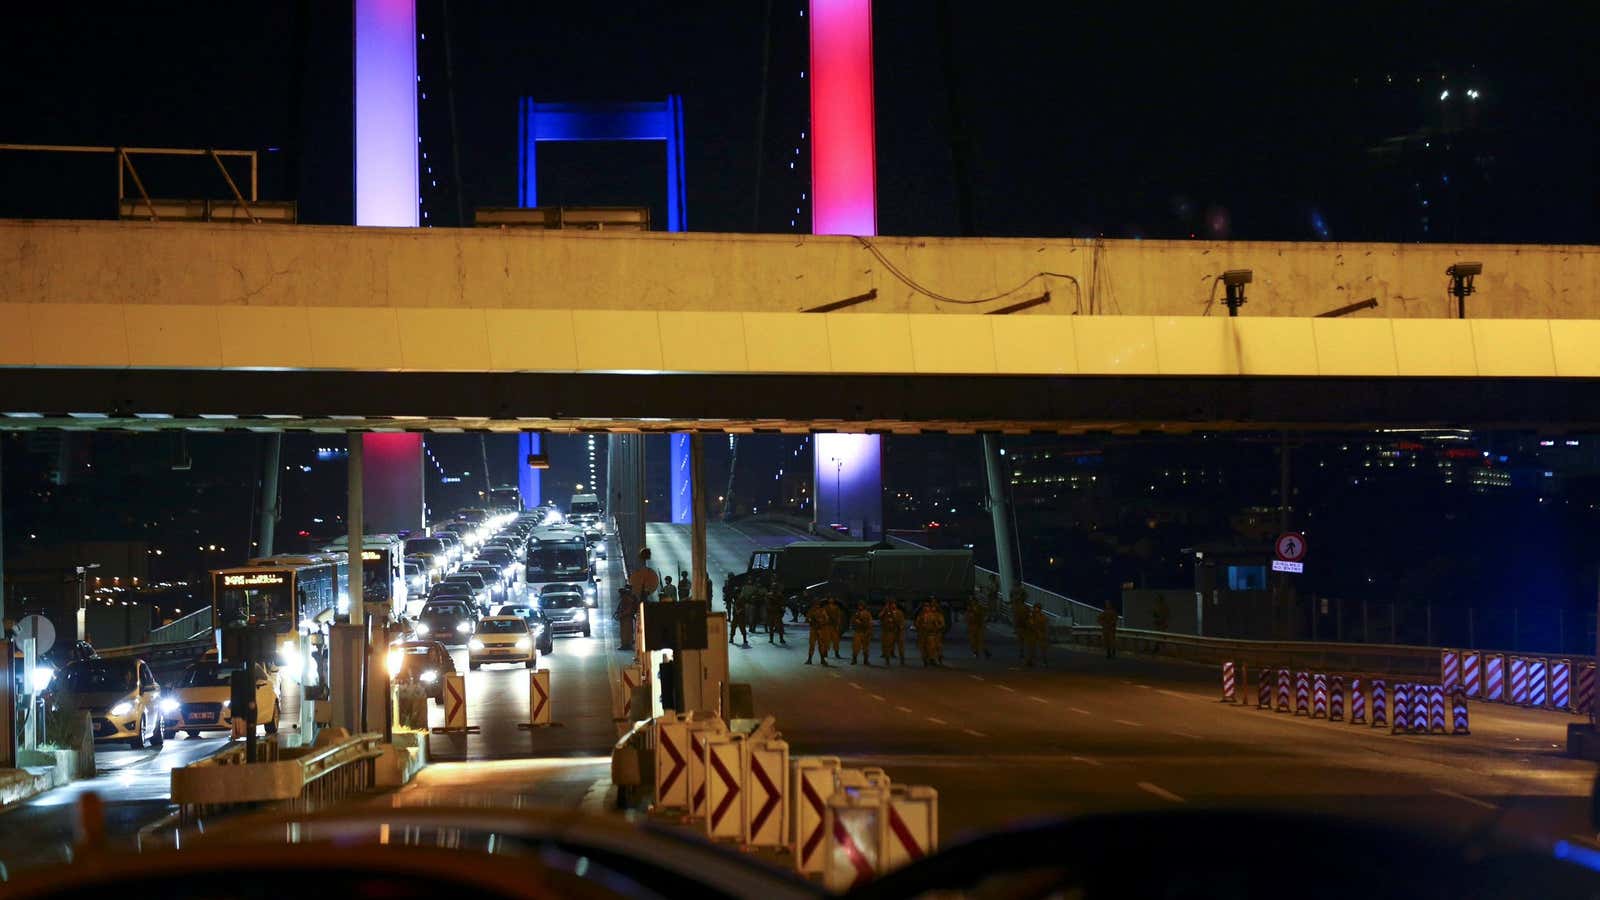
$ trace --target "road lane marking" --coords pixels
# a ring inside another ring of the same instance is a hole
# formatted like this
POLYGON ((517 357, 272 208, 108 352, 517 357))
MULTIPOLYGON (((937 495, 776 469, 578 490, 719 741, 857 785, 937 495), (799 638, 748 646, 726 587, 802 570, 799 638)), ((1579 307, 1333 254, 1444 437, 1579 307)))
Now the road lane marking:
POLYGON ((939 718, 931 716, 927 716, 926 720, 934 724, 941 725, 948 725, 949 723, 939 718))
POLYGON ((961 730, 968 735, 980 738, 985 738, 988 736, 982 732, 969 728, 965 728, 961 730))
POLYGON ((1176 803, 1185 803, 1185 799, 1158 786, 1149 782, 1138 782, 1137 785, 1140 789, 1157 797, 1176 803))
POLYGON ((1153 689, 1152 685, 1142 684, 1143 683, 1136 685, 1139 687, 1145 689, 1153 689))
POLYGON ((968 678, 981 682, 985 681, 984 677, 974 674, 969 674, 968 678))
POLYGON ((1073 761, 1079 762, 1094 767, 1100 767, 1104 764, 1093 758, 1084 756, 1075 755, 1070 757, 1073 761))
POLYGON ((853 681, 848 683, 854 688, 857 689, 863 689, 863 685, 853 681))
POLYGON ((1010 692, 1015 693, 1015 689, 1002 684, 996 684, 995 686, 1003 690, 1010 692))
POLYGON ((1082 715, 1091 715, 1091 712, 1085 709, 1080 708, 1076 707, 1069 707, 1070 711, 1082 715))
POLYGON ((900 711, 908 714, 913 713, 913 709, 903 706, 896 706, 895 708, 900 711))
POLYGON ((1438 788, 1434 788, 1433 792, 1446 797, 1463 801, 1486 809, 1495 810, 1500 809, 1497 805, 1477 798, 1446 789, 1438 788))
POLYGON ((1132 727, 1143 727, 1141 723, 1123 719, 1115 719, 1114 722, 1120 724, 1132 727))
POLYGON ((1177 730, 1173 730, 1173 734, 1183 737, 1198 740, 1202 740, 1201 736, 1185 731, 1177 730))
POLYGON ((842 678, 843 676, 836 672, 829 672, 830 676, 836 678, 842 678))
POLYGON ((885 701, 886 699, 884 695, 876 694, 869 695, 874 699, 880 701, 885 701))
POLYGON ((1157 689, 1158 693, 1180 699, 1194 699, 1194 695, 1181 693, 1164 689, 1157 689))
POLYGON ((1030 695, 1029 699, 1042 704, 1048 704, 1049 701, 1044 698, 1033 695, 1030 695))

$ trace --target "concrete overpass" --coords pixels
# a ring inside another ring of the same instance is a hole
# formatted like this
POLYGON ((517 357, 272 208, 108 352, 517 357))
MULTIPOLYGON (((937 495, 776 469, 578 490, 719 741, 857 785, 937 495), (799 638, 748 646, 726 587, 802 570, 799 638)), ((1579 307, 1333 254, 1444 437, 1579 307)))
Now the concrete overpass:
POLYGON ((1166 430, 1426 424, 1587 427, 1599 425, 1600 248, 1554 247, 817 237, 78 222, 0 222, 0 427, 192 427, 672 431, 1166 430), (1485 263, 1465 321, 1450 319, 1445 267, 1466 258, 1485 263), (1243 317, 1228 319, 1221 309, 1216 276, 1236 267, 1255 271, 1243 317), (1311 318, 1314 314, 1371 297, 1378 306, 1350 317, 1311 318), (1046 294, 1049 300, 1006 315, 986 315, 1046 294))

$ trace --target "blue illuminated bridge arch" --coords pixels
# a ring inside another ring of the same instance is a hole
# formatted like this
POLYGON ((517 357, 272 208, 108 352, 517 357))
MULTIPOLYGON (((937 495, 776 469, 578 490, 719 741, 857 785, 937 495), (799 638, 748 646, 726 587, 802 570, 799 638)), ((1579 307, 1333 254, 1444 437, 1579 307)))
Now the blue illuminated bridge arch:
POLYGON ((582 103, 542 103, 529 98, 522 98, 519 119, 519 206, 537 208, 537 144, 548 141, 660 141, 666 144, 666 231, 685 231, 687 211, 684 166, 684 123, 682 99, 677 95, 670 95, 662 102, 582 103))

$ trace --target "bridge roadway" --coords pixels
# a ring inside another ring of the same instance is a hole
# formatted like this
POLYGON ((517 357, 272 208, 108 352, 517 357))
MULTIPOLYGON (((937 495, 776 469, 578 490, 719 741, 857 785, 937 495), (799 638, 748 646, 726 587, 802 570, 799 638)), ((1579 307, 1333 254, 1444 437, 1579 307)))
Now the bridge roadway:
MULTIPOLYGON (((959 623, 946 644, 947 667, 896 666, 804 665, 806 626, 790 625, 788 645, 771 645, 763 633, 729 653, 733 679, 752 684, 758 713, 774 713, 794 754, 836 754, 850 764, 883 766, 897 782, 932 785, 940 791, 942 839, 1035 816, 1203 804, 1282 808, 1375 816, 1459 832, 1491 827, 1524 838, 1593 840, 1585 815, 1593 766, 1561 755, 1567 716, 1474 705, 1471 737, 1389 735, 1386 730, 1303 719, 1220 704, 1213 670, 1123 655, 1115 661, 1057 646, 1044 670, 1020 667, 1016 644, 1004 626, 991 626, 992 659, 972 659, 959 623)), ((602 810, 609 781, 609 748, 617 732, 609 712, 609 683, 629 655, 615 651, 614 625, 605 611, 623 572, 614 547, 602 570, 602 606, 593 637, 562 637, 540 664, 552 670, 553 727, 530 732, 516 727, 527 715, 528 681, 524 669, 488 668, 467 674, 469 717, 478 734, 429 736, 434 763, 408 788, 369 802, 388 805, 484 803, 602 810)), ((72 831, 71 801, 84 790, 97 790, 107 799, 116 841, 131 846, 136 828, 165 814, 168 771, 221 747, 221 739, 177 740, 157 751, 105 750, 95 782, 54 791, 0 817, 0 857, 9 867, 62 860, 72 831)), ((803 537, 777 524, 738 523, 709 529, 709 561, 714 584, 745 565, 750 549, 803 537)), ((659 523, 649 526, 648 541, 663 571, 685 568, 688 558, 688 529, 659 523)), ((1251 836, 1240 835, 1240 852, 1251 852, 1251 836)))

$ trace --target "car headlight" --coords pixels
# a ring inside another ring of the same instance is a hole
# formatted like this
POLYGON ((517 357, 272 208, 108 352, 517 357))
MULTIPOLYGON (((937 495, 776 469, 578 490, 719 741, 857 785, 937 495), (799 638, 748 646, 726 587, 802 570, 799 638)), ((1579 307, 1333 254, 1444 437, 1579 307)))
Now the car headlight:
POLYGON ((578 619, 583 620, 588 620, 588 609, 579 609, 577 616, 578 619))
POLYGON ((278 653, 282 666, 290 670, 298 670, 300 666, 300 655, 298 645, 296 641, 291 640, 283 642, 279 649, 278 653))
POLYGON ((470 622, 462 621, 455 627, 458 633, 466 634, 472 632, 472 627, 470 622))
POLYGON ((483 651, 485 646, 481 640, 474 639, 468 642, 469 650, 476 651, 483 651))
POLYGON ((424 684, 430 684, 435 683, 438 679, 438 671, 430 669, 422 672, 419 677, 419 681, 424 684))
POLYGON ((416 634, 425 634, 429 633, 429 627, 426 623, 418 622, 415 625, 414 630, 416 634))
POLYGON ((527 637, 522 637, 517 640, 515 645, 516 649, 525 651, 531 649, 532 645, 531 639, 527 637))
POLYGON ((596 588, 594 584, 590 583, 585 583, 583 586, 584 593, 588 596, 594 596, 596 592, 596 588))
POLYGON ((54 669, 48 666, 38 666, 33 670, 31 678, 31 686, 35 694, 41 693, 47 689, 53 679, 54 669))
POLYGON ((129 701, 121 701, 111 707, 109 711, 109 716, 115 718, 119 718, 127 716, 133 709, 133 704, 129 701))
POLYGON ((178 709, 180 705, 178 701, 174 698, 163 698, 160 703, 159 707, 161 712, 169 715, 175 713, 178 709))

